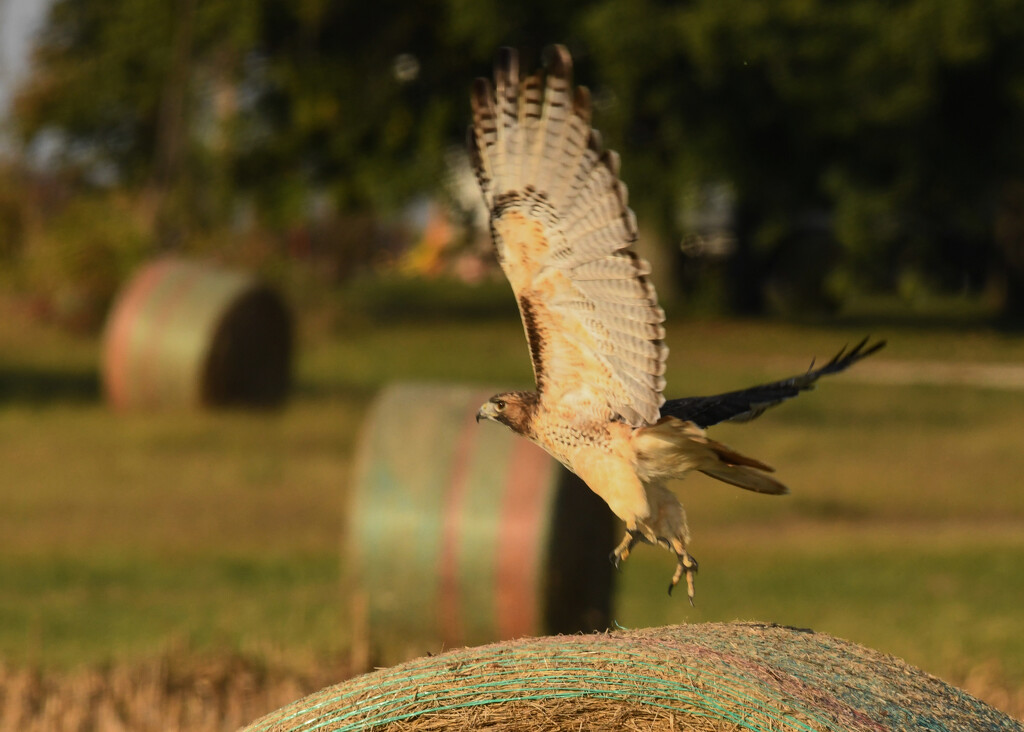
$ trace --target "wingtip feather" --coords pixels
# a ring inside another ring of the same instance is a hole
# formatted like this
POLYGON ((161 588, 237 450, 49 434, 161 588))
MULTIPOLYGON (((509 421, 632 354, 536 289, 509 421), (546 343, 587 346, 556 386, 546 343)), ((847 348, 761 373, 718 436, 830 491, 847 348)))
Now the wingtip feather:
POLYGON ((518 53, 516 49, 511 47, 501 47, 496 55, 495 68, 495 78, 507 84, 518 84, 519 78, 519 72, 518 53))
POLYGON ((628 350, 621 373, 616 372, 607 396, 610 407, 635 426, 657 419, 664 399, 664 328, 657 324, 665 319, 649 279, 650 266, 631 251, 630 245, 636 238, 636 218, 628 206, 628 190, 619 179, 621 163, 617 153, 604 150, 601 135, 591 127, 592 103, 588 89, 572 85, 573 59, 565 45, 553 45, 544 50, 542 70, 528 76, 521 70, 519 55, 514 48, 501 48, 496 55, 493 81, 475 80, 471 96, 475 124, 468 137, 479 182, 493 217, 502 217, 511 207, 537 206, 528 215, 549 222, 549 259, 566 272, 592 306, 587 312, 596 312, 604 333, 618 316, 637 322, 617 325, 613 332, 621 334, 606 357, 628 350), (636 359, 636 342, 642 342, 651 353, 636 359), (619 309, 647 308, 638 315, 619 309), (572 233, 562 243, 559 238, 563 231, 572 233))
POLYGON ((589 89, 584 86, 578 86, 575 90, 573 100, 573 111, 585 124, 589 125, 592 117, 592 108, 591 95, 589 89))
POLYGON ((572 68, 572 58, 567 48, 561 44, 553 44, 546 47, 543 53, 543 62, 547 73, 558 78, 567 79, 571 78, 572 68))
POLYGON ((481 76, 473 80, 471 88, 471 103, 474 114, 487 106, 492 98, 492 89, 490 80, 481 76))

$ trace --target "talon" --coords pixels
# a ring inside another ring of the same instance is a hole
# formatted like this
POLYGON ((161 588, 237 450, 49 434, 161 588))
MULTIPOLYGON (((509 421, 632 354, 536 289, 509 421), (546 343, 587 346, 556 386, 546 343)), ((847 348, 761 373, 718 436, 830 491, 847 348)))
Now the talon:
POLYGON ((619 569, 620 563, 628 558, 632 549, 641 537, 640 531, 627 529, 626 535, 615 550, 613 550, 609 556, 609 560, 616 569, 619 569))
POLYGON ((694 577, 698 569, 698 563, 688 552, 684 552, 677 554, 677 566, 668 589, 668 593, 671 597, 674 588, 685 572, 687 586, 687 595, 691 606, 694 606, 694 577))
POLYGON ((681 559, 677 564, 677 567, 674 573, 668 588, 668 592, 669 596, 671 596, 675 586, 679 581, 682 576, 684 569, 681 559))

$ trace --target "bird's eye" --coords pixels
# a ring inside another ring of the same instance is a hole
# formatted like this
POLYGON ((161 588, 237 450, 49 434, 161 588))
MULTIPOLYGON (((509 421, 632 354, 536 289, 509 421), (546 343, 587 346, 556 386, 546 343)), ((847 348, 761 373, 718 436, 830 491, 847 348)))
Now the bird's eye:
POLYGON ((503 400, 498 399, 495 403, 498 410, 503 410, 506 406, 506 402, 503 400))

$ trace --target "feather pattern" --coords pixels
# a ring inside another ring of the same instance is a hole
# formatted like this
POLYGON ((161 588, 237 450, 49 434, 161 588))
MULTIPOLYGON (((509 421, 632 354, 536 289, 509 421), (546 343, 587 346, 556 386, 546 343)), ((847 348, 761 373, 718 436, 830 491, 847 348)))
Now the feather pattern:
POLYGON ((546 71, 521 79, 516 52, 505 48, 498 56, 493 83, 477 79, 472 92, 473 122, 468 133, 471 158, 488 210, 497 257, 514 291, 521 314, 538 390, 496 394, 475 415, 499 422, 544 448, 583 480, 626 524, 627 534, 611 556, 617 567, 638 541, 654 542, 672 551, 678 561, 668 592, 685 576, 692 603, 697 563, 688 551, 689 530, 682 504, 664 483, 695 470, 745 489, 779 496, 787 487, 769 475, 772 468, 706 436, 704 428, 721 420, 750 420, 771 406, 812 387, 820 377, 840 371, 883 347, 863 342, 819 368, 783 381, 716 396, 664 400, 666 361, 664 315, 649 279, 650 267, 631 248, 637 236, 636 220, 628 205, 628 189, 619 179, 619 155, 603 149, 600 136, 591 126, 591 101, 586 88, 571 86, 571 58, 564 47, 554 47, 547 52, 546 71))
POLYGON ((629 248, 637 237, 636 218, 628 207, 628 191, 618 177, 619 155, 603 149, 600 136, 591 126, 590 94, 583 88, 572 89, 570 55, 563 46, 549 48, 545 71, 520 80, 517 55, 512 49, 503 49, 496 64, 494 85, 479 79, 472 88, 473 123, 469 135, 472 162, 491 216, 491 229, 499 259, 519 302, 542 405, 549 409, 569 405, 581 419, 622 420, 635 427, 658 422, 665 384, 664 314, 649 279, 650 267, 629 248))

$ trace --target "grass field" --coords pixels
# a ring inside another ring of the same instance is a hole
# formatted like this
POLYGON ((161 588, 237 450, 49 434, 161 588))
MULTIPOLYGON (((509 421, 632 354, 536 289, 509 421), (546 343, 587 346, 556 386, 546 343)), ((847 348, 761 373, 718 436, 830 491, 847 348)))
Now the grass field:
MULTIPOLYGON (((22 327, 6 316, 0 324, 0 664, 58 669, 141 661, 162 654, 240 653, 301 670, 345 655, 351 641, 342 619, 340 537, 353 447, 363 415, 378 388, 397 379, 518 385, 530 382, 530 372, 519 322, 504 319, 458 324, 429 321, 355 327, 301 344, 296 395, 281 413, 114 415, 99 399, 96 342, 22 327)), ((1024 364, 1024 338, 980 328, 900 325, 870 328, 891 341, 884 353, 749 425, 728 425, 714 431, 716 438, 776 466, 793 494, 780 499, 746 493, 698 476, 680 486, 701 564, 696 609, 664 592, 673 565, 666 553, 641 547, 619 575, 614 618, 622 627, 739 619, 772 621, 831 633, 901 656, 1021 717, 1024 704, 1024 391, 963 383, 886 383, 886 369, 938 363, 1024 364)), ((797 372, 867 332, 865 323, 831 326, 712 321, 670 322, 669 396, 731 389, 797 372)))

